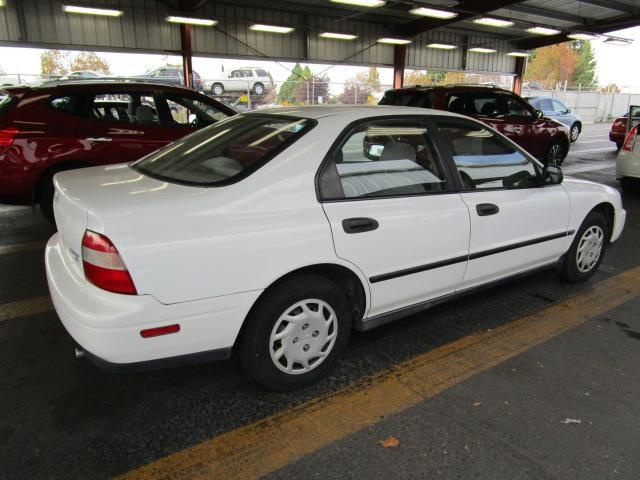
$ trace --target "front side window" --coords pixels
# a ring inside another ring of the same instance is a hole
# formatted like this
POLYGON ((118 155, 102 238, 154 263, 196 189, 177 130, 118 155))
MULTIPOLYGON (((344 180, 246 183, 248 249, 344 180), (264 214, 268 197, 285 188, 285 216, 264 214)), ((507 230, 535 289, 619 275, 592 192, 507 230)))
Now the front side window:
POLYGON ((171 144, 134 163, 131 167, 141 173, 168 182, 199 186, 212 186, 228 184, 247 176, 295 142, 315 124, 313 120, 272 115, 247 114, 235 116, 198 131, 171 144))
POLYGON ((538 104, 538 107, 543 111, 550 112, 554 110, 553 105, 550 99, 541 99, 538 104))
POLYGON ((167 94, 166 98, 173 124, 179 126, 191 126, 195 128, 200 128, 227 118, 227 115, 221 112, 214 107, 194 98, 181 96, 173 94, 167 94))
POLYGON ((407 106, 425 108, 432 108, 436 95, 434 91, 417 92, 387 91, 379 103, 379 104, 386 105, 407 106))
POLYGON ((505 95, 505 99, 507 111, 510 116, 527 117, 533 116, 531 112, 526 104, 520 99, 514 96, 510 95, 505 95))
POLYGON ((564 113, 568 110, 566 106, 560 102, 556 100, 552 100, 553 104, 553 110, 557 113, 564 113))
POLYGON ((440 137, 445 148, 450 154, 459 172, 465 190, 505 188, 529 188, 539 185, 540 168, 531 161, 512 144, 482 125, 474 123, 450 122, 443 120, 437 122, 440 137))
POLYGON ((427 129, 421 121, 391 120, 385 121, 373 120, 359 126, 350 132, 344 142, 332 155, 321 176, 321 196, 326 200, 408 195, 442 191, 446 189, 446 180, 441 163, 432 146, 427 129))

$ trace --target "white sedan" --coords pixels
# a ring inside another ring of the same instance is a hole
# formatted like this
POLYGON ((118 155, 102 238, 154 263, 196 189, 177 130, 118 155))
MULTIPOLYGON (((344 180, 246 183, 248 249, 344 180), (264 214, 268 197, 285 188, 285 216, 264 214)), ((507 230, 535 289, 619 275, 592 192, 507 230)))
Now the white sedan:
POLYGON ((545 168, 510 140, 473 119, 439 111, 405 107, 335 107, 284 108, 244 114, 217 123, 131 164, 91 168, 56 174, 54 209, 59 232, 50 239, 46 252, 47 277, 54 305, 66 329, 91 359, 105 367, 142 369, 229 357, 234 350, 253 377, 272 389, 287 390, 311 383, 329 370, 346 347, 350 329, 367 330, 427 308, 439 302, 522 273, 555 266, 564 280, 576 282, 588 279, 601 263, 605 245, 618 239, 626 216, 618 191, 596 183, 563 178, 558 166, 545 168))
POLYGON ((621 185, 625 188, 631 186, 631 182, 635 180, 636 182, 640 183, 640 139, 638 139, 639 126, 634 126, 627 135, 618 155, 616 163, 616 177, 621 181, 621 185))

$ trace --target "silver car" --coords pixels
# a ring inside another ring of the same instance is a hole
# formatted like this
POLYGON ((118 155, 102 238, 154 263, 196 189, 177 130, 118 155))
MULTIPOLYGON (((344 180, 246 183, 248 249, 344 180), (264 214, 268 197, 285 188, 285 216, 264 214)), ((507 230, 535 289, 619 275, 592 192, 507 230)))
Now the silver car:
POLYGON ((551 97, 527 97, 526 99, 537 109, 542 111, 545 116, 561 122, 570 128, 570 136, 571 142, 575 142, 578 138, 581 132, 582 126, 582 122, 580 116, 576 113, 575 113, 560 101, 551 97))
POLYGON ((213 95, 218 96, 222 95, 226 92, 250 92, 256 95, 262 95, 276 87, 271 76, 268 72, 261 68, 247 67, 232 70, 227 76, 206 81, 210 83, 209 89, 213 95))

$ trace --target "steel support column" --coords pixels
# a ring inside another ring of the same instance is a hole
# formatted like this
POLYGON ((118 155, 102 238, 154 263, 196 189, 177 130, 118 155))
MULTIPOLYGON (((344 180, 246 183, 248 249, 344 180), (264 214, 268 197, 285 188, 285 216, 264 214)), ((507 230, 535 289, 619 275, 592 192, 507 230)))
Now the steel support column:
POLYGON ((515 76, 513 82, 513 92, 517 94, 517 95, 521 95, 522 88, 523 78, 526 72, 527 59, 523 57, 517 57, 515 65, 515 76))
POLYGON ((181 42, 181 49, 184 83, 186 87, 193 88, 192 75, 192 38, 191 25, 185 24, 180 24, 181 42))
POLYGON ((394 48, 394 67, 393 84, 393 88, 402 88, 404 79, 404 74, 407 45, 395 45, 394 48))

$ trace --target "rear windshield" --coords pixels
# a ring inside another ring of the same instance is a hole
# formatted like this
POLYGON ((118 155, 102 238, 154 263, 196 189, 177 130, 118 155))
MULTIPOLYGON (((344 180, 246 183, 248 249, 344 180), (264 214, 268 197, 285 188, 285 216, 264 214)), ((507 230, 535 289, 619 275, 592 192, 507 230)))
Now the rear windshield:
POLYGON ((199 186, 215 186, 233 183, 249 175, 292 144, 315 125, 315 121, 307 119, 259 114, 249 114, 236 116, 222 121, 179 140, 133 164, 132 168, 146 175, 168 182, 199 186))
POLYGON ((17 99, 17 98, 10 94, 6 91, 0 89, 0 114, 6 113, 17 99))
POLYGON ((384 105, 407 106, 425 108, 432 108, 435 98, 435 92, 431 91, 423 92, 391 91, 387 91, 384 95, 379 104, 384 105))

